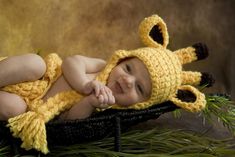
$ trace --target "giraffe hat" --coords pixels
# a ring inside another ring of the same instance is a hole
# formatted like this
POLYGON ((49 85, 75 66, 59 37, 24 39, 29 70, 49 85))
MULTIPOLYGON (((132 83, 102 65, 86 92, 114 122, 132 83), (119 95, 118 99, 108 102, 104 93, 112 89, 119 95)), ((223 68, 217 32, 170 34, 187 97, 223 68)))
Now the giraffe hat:
POLYGON ((157 15, 151 15, 153 16, 144 19, 141 23, 139 27, 139 33, 141 38, 143 42, 147 47, 145 47, 134 50, 126 51, 128 50, 120 50, 116 51, 109 61, 106 67, 102 73, 98 76, 98 80, 107 80, 108 77, 112 69, 122 60, 126 58, 132 57, 136 57, 142 61, 147 68, 150 75, 152 86, 151 94, 150 98, 146 101, 135 104, 127 107, 123 107, 119 105, 112 106, 112 108, 123 109, 129 108, 132 109, 142 109, 147 108, 155 104, 159 104, 166 101, 172 101, 176 105, 181 108, 185 109, 192 112, 197 112, 204 108, 206 104, 205 95, 196 88, 192 86, 203 85, 211 86, 214 82, 210 74, 204 73, 188 71, 183 71, 182 66, 193 61, 204 59, 208 56, 208 51, 207 47, 203 44, 199 43, 189 47, 180 49, 176 51, 172 51, 166 48, 169 42, 169 38, 166 25, 164 21, 157 15), (178 96, 179 91, 184 91, 191 94, 196 100, 192 102, 182 101, 178 96))

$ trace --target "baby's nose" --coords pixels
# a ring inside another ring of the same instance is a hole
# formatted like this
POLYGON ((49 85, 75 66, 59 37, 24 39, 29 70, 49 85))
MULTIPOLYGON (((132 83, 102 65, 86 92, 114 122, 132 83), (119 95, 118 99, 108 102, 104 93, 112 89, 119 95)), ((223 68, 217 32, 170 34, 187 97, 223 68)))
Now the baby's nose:
POLYGON ((134 84, 134 80, 135 80, 133 76, 126 76, 125 78, 124 76, 124 80, 126 84, 126 85, 128 88, 132 88, 134 84))

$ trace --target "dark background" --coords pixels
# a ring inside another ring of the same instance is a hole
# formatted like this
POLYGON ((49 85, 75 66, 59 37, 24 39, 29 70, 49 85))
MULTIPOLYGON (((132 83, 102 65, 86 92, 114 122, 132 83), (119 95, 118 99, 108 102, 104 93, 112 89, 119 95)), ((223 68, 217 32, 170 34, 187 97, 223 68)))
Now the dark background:
MULTIPOLYGON (((234 69, 235 65, 234 60, 235 40, 235 1, 231 0, 149 0, 68 0, 19 0, 15 1, 11 0, 0 0, 0 56, 7 56, 39 51, 43 55, 52 52, 60 53, 61 57, 77 53, 92 57, 98 57, 106 59, 117 49, 134 49, 143 46, 137 33, 139 23, 143 18, 153 14, 157 14, 163 18, 167 24, 170 38, 169 49, 174 50, 188 46, 198 42, 203 42, 207 44, 210 51, 210 55, 208 59, 194 63, 185 67, 188 70, 194 70, 212 73, 217 83, 211 88, 206 90, 207 93, 229 93, 235 101, 235 73, 234 69)), ((151 127, 157 125, 178 128, 184 128, 202 131, 206 129, 210 129, 209 134, 219 137, 227 136, 228 132, 219 124, 202 126, 202 121, 197 114, 193 114, 184 112, 181 119, 172 118, 172 114, 166 114, 156 121, 152 121, 142 124, 142 127, 146 125, 151 127)))

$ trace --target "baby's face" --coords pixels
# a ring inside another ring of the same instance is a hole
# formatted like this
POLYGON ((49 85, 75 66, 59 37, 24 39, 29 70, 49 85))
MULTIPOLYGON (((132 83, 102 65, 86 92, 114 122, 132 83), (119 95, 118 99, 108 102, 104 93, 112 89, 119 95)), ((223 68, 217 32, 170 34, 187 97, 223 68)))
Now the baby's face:
POLYGON ((142 61, 137 58, 130 58, 122 62, 113 68, 109 76, 107 85, 112 91, 115 98, 116 105, 117 104, 123 106, 127 106, 147 100, 148 100, 151 95, 151 81, 150 76, 147 69, 143 63, 142 61))

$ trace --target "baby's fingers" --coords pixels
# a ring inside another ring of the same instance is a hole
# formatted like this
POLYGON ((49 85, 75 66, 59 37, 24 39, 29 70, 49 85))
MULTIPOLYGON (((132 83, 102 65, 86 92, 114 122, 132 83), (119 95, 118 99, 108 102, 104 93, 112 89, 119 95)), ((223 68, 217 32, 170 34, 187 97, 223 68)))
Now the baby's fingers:
POLYGON ((101 90, 104 85, 101 83, 95 80, 92 82, 92 87, 94 91, 96 97, 97 97, 101 94, 101 90))
POLYGON ((102 94, 103 92, 105 96, 105 102, 108 104, 114 104, 115 103, 115 99, 113 95, 111 90, 107 87, 104 87, 104 90, 102 90, 102 94))
POLYGON ((100 90, 101 91, 102 86, 98 84, 94 84, 94 88, 93 86, 95 92, 95 96, 97 97, 101 94, 100 90))
POLYGON ((105 88, 106 87, 102 87, 100 92, 103 97, 103 103, 107 104, 109 99, 108 94, 108 93, 105 88))
POLYGON ((108 99, 108 104, 114 104, 115 102, 115 97, 113 95, 111 90, 110 89, 107 91, 108 99))
POLYGON ((103 95, 99 95, 98 98, 100 104, 103 104, 104 102, 104 96, 103 95))

